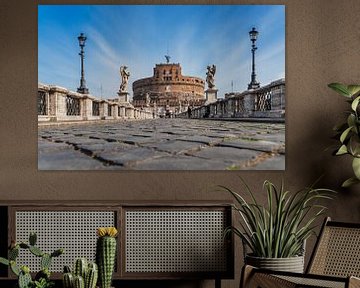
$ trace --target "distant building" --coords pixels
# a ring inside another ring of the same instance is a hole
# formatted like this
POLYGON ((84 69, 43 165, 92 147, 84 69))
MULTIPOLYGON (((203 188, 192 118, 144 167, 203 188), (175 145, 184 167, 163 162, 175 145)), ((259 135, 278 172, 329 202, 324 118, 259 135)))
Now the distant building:
POLYGON ((156 110, 159 114, 171 111, 173 113, 178 113, 186 111, 190 105, 190 107, 199 107, 205 103, 205 98, 204 91, 205 81, 198 77, 182 76, 181 67, 179 63, 167 63, 165 64, 156 64, 153 70, 153 76, 151 77, 140 79, 133 82, 133 103, 134 107, 149 108, 156 110))

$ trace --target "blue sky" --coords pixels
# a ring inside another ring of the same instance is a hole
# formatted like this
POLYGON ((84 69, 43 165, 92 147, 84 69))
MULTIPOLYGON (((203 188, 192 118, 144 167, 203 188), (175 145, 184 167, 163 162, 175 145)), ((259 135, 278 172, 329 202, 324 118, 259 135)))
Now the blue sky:
POLYGON ((219 90, 218 94, 221 98, 226 92, 246 90, 251 76, 251 44, 248 33, 254 26, 259 32, 256 55, 256 69, 257 79, 263 86, 274 80, 285 77, 285 5, 39 5, 38 10, 38 81, 45 84, 59 85, 75 91, 79 85, 80 71, 80 60, 77 36, 82 32, 87 36, 85 51, 85 72, 86 84, 92 95, 101 98, 115 98, 120 85, 119 66, 126 65, 131 74, 128 89, 132 96, 132 82, 140 78, 153 76, 153 68, 156 63, 165 63, 165 56, 168 50, 172 62, 182 64, 182 75, 206 78, 206 66, 212 64, 217 66, 215 84, 219 90))

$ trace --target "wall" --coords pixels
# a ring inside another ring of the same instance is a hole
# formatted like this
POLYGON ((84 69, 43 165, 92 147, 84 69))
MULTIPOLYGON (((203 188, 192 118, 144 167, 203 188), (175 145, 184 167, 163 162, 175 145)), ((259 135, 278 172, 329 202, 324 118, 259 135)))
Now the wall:
MULTIPOLYGON (((259 0, 225 1, 221 3, 266 4, 286 4, 286 78, 287 100, 286 122, 287 126, 287 155, 285 172, 191 172, 38 172, 37 167, 37 126, 36 103, 37 79, 37 10, 36 1, 27 1, 0 1, 0 64, 0 95, 1 99, 0 128, 1 135, 0 148, 0 200, 25 200, 29 199, 48 200, 56 199, 77 200, 101 199, 110 200, 156 199, 167 200, 187 200, 230 199, 227 195, 215 191, 211 186, 215 184, 223 184, 233 188, 239 188, 238 176, 243 176, 251 186, 258 190, 258 196, 265 200, 261 190, 262 181, 267 178, 278 184, 283 178, 287 187, 294 190, 310 184, 324 173, 320 185, 330 187, 339 190, 338 199, 332 202, 328 214, 338 220, 360 222, 360 186, 345 191, 338 188, 351 171, 350 163, 343 158, 333 158, 326 148, 332 144, 332 127, 342 119, 346 105, 343 99, 328 89, 327 84, 331 82, 360 83, 360 77, 360 22, 356 20, 360 14, 360 5, 358 0, 288 0, 259 0)), ((237 287, 239 278, 238 272, 235 281, 226 281, 224 287, 237 287)), ((238 259, 236 269, 241 269, 240 253, 236 252, 238 259)), ((215 3, 215 1, 198 1, 199 4, 215 3)), ((56 3, 56 1, 41 1, 41 3, 56 3)), ((204 286, 211 286, 213 282, 205 282, 204 286)), ((87 0, 86 4, 99 2, 87 0)), ((156 3, 150 0, 142 3, 156 3)), ((195 3, 189 0, 181 3, 195 3)), ((105 3, 115 3, 109 0, 105 3)))

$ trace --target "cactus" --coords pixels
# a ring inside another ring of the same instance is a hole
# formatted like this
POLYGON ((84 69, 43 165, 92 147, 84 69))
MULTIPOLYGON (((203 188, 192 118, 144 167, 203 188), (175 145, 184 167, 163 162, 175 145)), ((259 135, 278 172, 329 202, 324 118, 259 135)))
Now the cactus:
POLYGON ((62 279, 63 287, 66 288, 73 288, 74 284, 74 281, 72 273, 65 273, 64 275, 63 273, 62 279))
POLYGON ((77 275, 77 276, 74 277, 73 287, 76 288, 85 288, 85 285, 84 280, 82 276, 77 275))
POLYGON ((31 246, 35 246, 37 241, 37 237, 36 233, 32 232, 31 232, 29 236, 29 243, 31 246))
POLYGON ((14 260, 10 260, 9 264, 12 271, 15 275, 19 276, 19 275, 21 271, 19 267, 17 266, 15 261, 14 260))
POLYGON ((22 242, 22 243, 19 244, 19 247, 23 249, 29 249, 30 245, 27 244, 22 242))
POLYGON ((8 259, 0 257, 0 264, 3 264, 9 266, 14 274, 18 277, 18 284, 19 288, 30 288, 28 287, 44 288, 51 287, 53 283, 50 280, 50 273, 49 268, 53 257, 59 256, 63 253, 63 249, 59 249, 50 254, 44 252, 36 246, 35 246, 37 238, 36 233, 30 233, 29 240, 29 244, 23 242, 17 243, 15 241, 11 241, 11 244, 8 251, 8 259), (40 262, 41 270, 35 275, 35 281, 32 280, 29 267, 25 266, 19 267, 16 262, 20 249, 28 250, 29 252, 38 257, 41 257, 41 264, 40 262))
POLYGON ((63 273, 71 273, 71 268, 69 266, 65 265, 63 269, 63 273))
POLYGON ((38 280, 45 279, 49 280, 51 274, 49 270, 47 269, 49 268, 45 268, 41 270, 35 275, 35 280, 38 280))
POLYGON ((74 268, 74 272, 75 276, 81 276, 84 280, 85 278, 86 272, 88 267, 88 263, 86 258, 78 258, 75 262, 74 268))
POLYGON ((96 254, 96 259, 99 271, 99 283, 100 288, 110 288, 111 286, 112 276, 114 269, 116 254, 116 239, 117 231, 115 227, 109 227, 105 228, 97 228, 97 235, 100 237, 97 239, 96 254))
POLYGON ((7 259, 2 257, 0 257, 0 263, 8 266, 10 263, 11 262, 7 259))
POLYGON ((51 257, 57 257, 64 253, 64 250, 62 249, 59 249, 55 250, 55 251, 51 253, 51 257))
POLYGON ((44 253, 41 258, 41 262, 40 263, 41 269, 47 268, 48 269, 49 269, 51 264, 52 258, 50 254, 46 253, 44 253))
POLYGON ((69 266, 64 266, 63 281, 63 288, 79 288, 76 285, 80 287, 87 288, 95 288, 97 283, 98 273, 97 265, 92 262, 88 264, 87 258, 77 258, 74 264, 74 272, 72 273, 69 266))
POLYGON ((74 286, 74 277, 72 273, 66 272, 68 273, 64 273, 62 279, 63 283, 63 287, 66 288, 73 288, 74 286))
POLYGON ((8 254, 9 260, 13 260, 15 261, 19 254, 19 247, 17 244, 16 246, 8 251, 8 254))
POLYGON ((30 252, 34 255, 38 257, 42 257, 44 253, 37 247, 36 246, 32 246, 30 245, 28 249, 29 249, 30 252))
POLYGON ((23 267, 19 275, 18 282, 18 284, 19 288, 28 288, 32 282, 32 280, 31 276, 29 272, 29 268, 27 267, 23 267), (26 268, 28 269, 23 269, 26 268))
POLYGON ((95 288, 96 286, 97 281, 98 277, 98 267, 96 263, 89 263, 85 278, 85 288, 95 288))
POLYGON ((63 287, 66 288, 73 288, 74 284, 74 277, 69 266, 64 266, 63 274, 62 277, 63 287))

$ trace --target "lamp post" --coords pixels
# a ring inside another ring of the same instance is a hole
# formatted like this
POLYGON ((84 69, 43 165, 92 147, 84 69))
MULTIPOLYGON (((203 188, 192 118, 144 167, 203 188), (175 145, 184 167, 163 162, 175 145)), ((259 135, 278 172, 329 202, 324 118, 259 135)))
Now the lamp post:
POLYGON ((251 81, 248 85, 248 89, 255 89, 260 87, 260 83, 256 81, 255 66, 255 52, 257 49, 256 45, 255 45, 257 38, 259 32, 253 27, 251 31, 249 33, 250 39, 252 43, 252 50, 251 48, 252 56, 252 66, 251 81))
POLYGON ((86 88, 86 83, 84 75, 84 52, 85 42, 87 38, 86 37, 82 32, 78 37, 79 44, 80 48, 80 52, 79 54, 81 58, 81 73, 80 86, 77 90, 77 92, 84 94, 88 94, 89 92, 88 88, 86 88))

